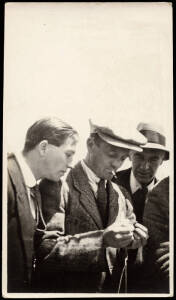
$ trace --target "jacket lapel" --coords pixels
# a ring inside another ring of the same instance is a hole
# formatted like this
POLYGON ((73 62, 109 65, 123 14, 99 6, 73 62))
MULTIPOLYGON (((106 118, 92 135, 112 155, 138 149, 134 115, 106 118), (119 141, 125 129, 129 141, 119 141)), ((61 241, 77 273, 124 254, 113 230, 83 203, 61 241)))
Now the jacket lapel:
POLYGON ((80 162, 79 162, 71 172, 72 172, 72 177, 74 185, 79 192, 80 192, 80 202, 84 208, 93 220, 99 229, 101 229, 104 227, 103 226, 100 214, 97 207, 95 197, 91 188, 88 182, 88 178, 83 169, 80 162))
POLYGON ((117 179, 112 180, 119 185, 125 188, 130 194, 131 197, 132 195, 132 193, 130 185, 130 179, 131 169, 133 168, 128 168, 130 169, 127 169, 117 172, 117 179))
POLYGON ((13 183, 15 187, 16 192, 17 210, 18 213, 21 230, 22 239, 26 256, 27 261, 27 265, 30 271, 32 265, 33 245, 34 232, 36 228, 36 224, 35 221, 32 216, 29 204, 29 202, 25 185, 22 173, 21 172, 20 168, 14 156, 14 159, 10 159, 10 164, 9 173, 11 177, 13 183))

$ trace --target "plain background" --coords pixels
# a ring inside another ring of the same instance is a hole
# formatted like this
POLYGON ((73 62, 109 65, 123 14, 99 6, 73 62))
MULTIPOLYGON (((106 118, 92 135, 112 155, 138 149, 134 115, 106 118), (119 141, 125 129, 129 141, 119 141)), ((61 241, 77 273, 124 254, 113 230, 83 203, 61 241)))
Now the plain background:
MULTIPOLYGON (((27 128, 35 121, 44 116, 55 115, 75 126, 80 134, 80 141, 74 163, 85 156, 86 148, 86 139, 89 134, 88 118, 96 120, 101 118, 111 120, 120 129, 124 122, 129 126, 134 126, 141 121, 148 122, 152 121, 162 124, 165 130, 168 146, 172 151, 173 131, 172 64, 172 6, 168 3, 102 3, 6 3, 5 8, 5 48, 4 71, 4 133, 7 151, 14 151, 22 149, 27 128)), ((169 163, 164 163, 160 169, 158 176, 163 177, 169 174, 170 167, 169 163)), ((128 160, 123 167, 128 166, 128 160)))

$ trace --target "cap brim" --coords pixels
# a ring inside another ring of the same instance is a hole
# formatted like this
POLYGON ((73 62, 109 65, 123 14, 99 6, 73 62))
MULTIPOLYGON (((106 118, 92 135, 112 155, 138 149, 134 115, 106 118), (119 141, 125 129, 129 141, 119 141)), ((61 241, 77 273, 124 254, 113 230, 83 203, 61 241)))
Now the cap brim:
POLYGON ((169 151, 166 147, 159 144, 153 143, 148 143, 146 144, 141 146, 142 148, 151 149, 161 150, 165 152, 165 155, 164 160, 168 160, 169 158, 169 151))
POLYGON ((139 151, 137 152, 142 152, 143 150, 139 146, 135 145, 122 141, 113 139, 112 137, 108 136, 98 132, 97 134, 106 142, 109 144, 110 144, 117 147, 124 148, 130 150, 139 151))

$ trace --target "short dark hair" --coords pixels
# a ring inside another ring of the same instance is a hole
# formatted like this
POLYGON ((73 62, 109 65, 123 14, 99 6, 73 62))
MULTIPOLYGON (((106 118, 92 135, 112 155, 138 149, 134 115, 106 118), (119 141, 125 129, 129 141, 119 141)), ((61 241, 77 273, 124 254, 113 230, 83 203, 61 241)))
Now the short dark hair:
POLYGON ((50 144, 57 146, 59 146, 63 144, 66 138, 71 137, 75 135, 78 135, 77 131, 71 126, 57 117, 47 117, 49 118, 44 118, 37 121, 27 130, 23 152, 24 153, 26 153, 33 149, 38 144, 43 140, 47 140, 50 144))

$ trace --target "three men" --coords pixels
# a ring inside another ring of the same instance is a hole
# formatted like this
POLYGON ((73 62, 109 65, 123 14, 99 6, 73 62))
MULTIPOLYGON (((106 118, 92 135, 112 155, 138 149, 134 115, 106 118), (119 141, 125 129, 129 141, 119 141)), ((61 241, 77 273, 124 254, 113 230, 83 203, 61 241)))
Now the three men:
MULTIPOLYGON (((35 263, 34 245, 35 241, 34 236, 36 232, 41 235, 47 233, 45 230, 46 225, 42 214, 40 194, 37 187, 38 181, 44 178, 54 181, 58 181, 68 168, 72 160, 77 142, 77 133, 70 125, 56 118, 45 118, 34 123, 27 131, 24 148, 22 153, 12 154, 8 155, 8 292, 31 292, 31 280, 33 263, 35 263)), ((50 235, 57 236, 57 232, 49 232, 50 235)))
POLYGON ((84 160, 80 161, 70 172, 67 178, 67 182, 62 188, 62 196, 59 204, 59 189, 57 184, 54 184, 46 180, 41 183, 40 188, 42 195, 43 205, 48 207, 45 211, 45 216, 48 221, 46 228, 49 230, 57 230, 59 233, 59 237, 54 239, 44 238, 37 252, 38 262, 37 273, 39 291, 48 292, 116 292, 120 290, 120 285, 125 266, 126 252, 125 248, 137 248, 145 244, 148 237, 146 228, 137 222, 130 203, 124 196, 118 186, 111 182, 114 173, 121 165, 128 154, 129 150, 141 151, 139 145, 143 144, 147 141, 139 132, 135 131, 133 136, 128 137, 121 133, 115 128, 99 125, 95 125, 90 121, 91 133, 87 141, 87 154, 84 160), (49 209, 47 202, 51 204, 49 209))
MULTIPOLYGON (((144 152, 138 153, 139 152, 130 151, 129 156, 133 166, 129 169, 121 171, 116 173, 116 178, 113 178, 113 181, 122 186, 129 192, 131 196, 131 200, 136 216, 138 222, 143 223, 143 215, 148 192, 152 190, 157 181, 155 176, 157 171, 163 160, 167 160, 169 157, 169 152, 166 147, 166 140, 161 127, 155 124, 143 123, 139 123, 137 128, 147 139, 147 143, 142 146, 144 152)), ((142 254, 140 249, 137 254, 137 250, 129 250, 128 271, 128 292, 143 292, 139 289, 141 288, 139 282, 143 276, 143 272, 140 265, 142 262, 142 254)))

